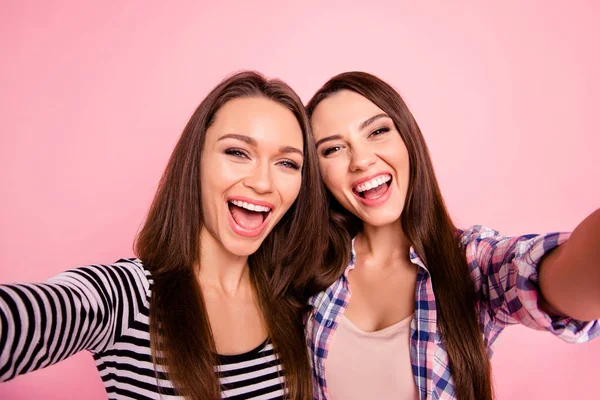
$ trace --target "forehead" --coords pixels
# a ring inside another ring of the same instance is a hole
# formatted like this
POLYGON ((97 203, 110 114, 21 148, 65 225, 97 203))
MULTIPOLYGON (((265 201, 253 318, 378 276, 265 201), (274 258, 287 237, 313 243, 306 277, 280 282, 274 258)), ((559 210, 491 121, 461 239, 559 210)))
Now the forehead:
POLYGON ((301 127, 294 114, 286 107, 272 100, 261 97, 249 97, 232 99, 223 105, 217 112, 213 123, 206 134, 216 140, 221 135, 233 133, 250 136, 258 140, 279 141, 292 142, 301 146, 303 141, 301 127))
POLYGON ((355 92, 347 90, 343 90, 328 97, 324 100, 320 102, 313 113, 311 121, 316 139, 320 137, 332 134, 343 134, 350 130, 358 129, 359 125, 368 118, 384 112, 379 107, 363 96, 355 92))

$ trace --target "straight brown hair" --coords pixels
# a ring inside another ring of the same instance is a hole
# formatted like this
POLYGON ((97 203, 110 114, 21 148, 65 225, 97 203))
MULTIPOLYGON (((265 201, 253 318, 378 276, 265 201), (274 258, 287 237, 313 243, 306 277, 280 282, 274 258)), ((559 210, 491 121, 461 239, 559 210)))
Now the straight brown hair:
MULTIPOLYGON (((443 200, 424 138, 411 112, 397 91, 379 78, 363 72, 347 72, 335 76, 319 89, 306 106, 310 118, 321 101, 342 90, 348 90, 360 94, 383 110, 393 121, 408 150, 410 170, 408 191, 401 217, 402 228, 411 244, 427 266, 432 279, 436 302, 439 329, 448 352, 457 398, 461 400, 492 400, 491 367, 477 317, 475 288, 470 276, 465 253, 459 244, 458 231, 450 217, 443 200)), ((337 245, 343 240, 349 249, 350 239, 362 229, 362 222, 339 204, 329 192, 331 236, 337 245)), ((343 270, 339 269, 336 274, 338 278, 343 270)), ((329 276, 334 273, 330 269, 329 276)))
POLYGON ((136 252, 152 275, 150 310, 151 345, 155 370, 158 365, 165 369, 178 394, 194 400, 220 398, 220 384, 214 369, 217 364, 215 344, 197 276, 199 268, 200 234, 203 223, 200 179, 201 158, 207 130, 224 104, 235 98, 256 97, 266 98, 284 106, 294 114, 302 130, 304 158, 301 189, 296 201, 264 241, 257 252, 249 257, 250 273, 270 339, 281 360, 288 396, 292 399, 311 399, 313 390, 308 353, 302 324, 307 302, 317 269, 323 264, 322 255, 327 244, 327 217, 325 191, 318 172, 318 161, 307 115, 300 99, 289 86, 278 80, 269 80, 256 72, 241 72, 226 79, 213 89, 197 108, 185 128, 170 158, 145 222, 136 242, 136 252))

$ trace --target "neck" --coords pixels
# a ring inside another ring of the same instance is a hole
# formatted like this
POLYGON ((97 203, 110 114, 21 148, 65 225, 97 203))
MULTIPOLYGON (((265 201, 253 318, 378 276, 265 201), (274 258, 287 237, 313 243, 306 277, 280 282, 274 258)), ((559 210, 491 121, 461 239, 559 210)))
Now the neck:
POLYGON ((203 290, 207 290, 216 291, 230 297, 238 296, 245 293, 251 293, 251 282, 247 256, 237 256, 226 250, 207 230, 203 228, 200 237, 200 266, 198 277, 203 290))
POLYGON ((360 253, 361 258, 374 261, 376 265, 391 265, 396 264, 387 261, 409 261, 410 244, 403 231, 400 221, 399 220, 393 223, 383 226, 375 226, 364 224, 363 229, 357 236, 355 244, 357 254, 360 253))

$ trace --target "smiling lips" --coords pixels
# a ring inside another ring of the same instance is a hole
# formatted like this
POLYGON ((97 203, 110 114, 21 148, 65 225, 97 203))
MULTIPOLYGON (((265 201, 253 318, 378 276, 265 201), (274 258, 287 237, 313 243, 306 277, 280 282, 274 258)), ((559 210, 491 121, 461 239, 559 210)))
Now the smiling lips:
POLYGON ((229 216, 230 225, 237 234, 248 237, 255 237, 260 235, 266 227, 272 213, 274 207, 272 204, 243 197, 237 197, 228 199, 228 206, 230 211, 229 216))
POLYGON ((387 201, 391 194, 390 185, 393 177, 387 173, 381 173, 366 179, 362 179, 354 183, 352 191, 356 198, 360 200, 365 205, 371 207, 379 206, 387 201))

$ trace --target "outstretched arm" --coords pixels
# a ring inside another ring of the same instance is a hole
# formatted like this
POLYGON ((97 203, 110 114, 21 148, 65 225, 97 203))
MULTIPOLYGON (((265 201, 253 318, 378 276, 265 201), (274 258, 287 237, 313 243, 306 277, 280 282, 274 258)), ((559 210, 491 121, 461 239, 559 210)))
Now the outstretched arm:
POLYGON ((598 209, 579 224, 566 242, 556 248, 542 259, 539 269, 539 280, 541 295, 539 302, 540 306, 550 314, 567 316, 584 321, 590 321, 600 318, 600 209, 598 209))
POLYGON ((114 265, 100 265, 76 268, 60 274, 44 283, 28 284, 0 285, 0 382, 10 380, 16 376, 54 364, 84 349, 94 352, 101 352, 107 350, 127 328, 129 320, 133 319, 140 305, 145 302, 149 283, 142 267, 131 260, 122 260, 114 265))

